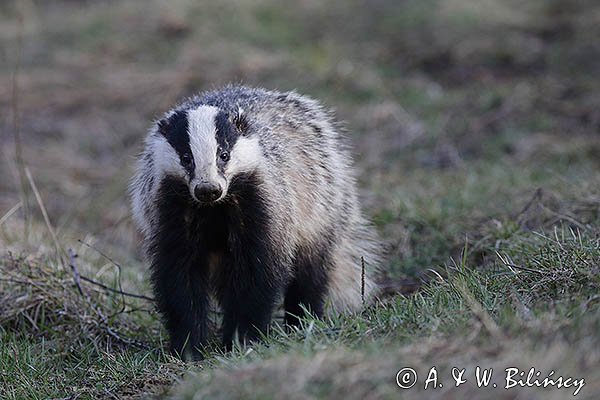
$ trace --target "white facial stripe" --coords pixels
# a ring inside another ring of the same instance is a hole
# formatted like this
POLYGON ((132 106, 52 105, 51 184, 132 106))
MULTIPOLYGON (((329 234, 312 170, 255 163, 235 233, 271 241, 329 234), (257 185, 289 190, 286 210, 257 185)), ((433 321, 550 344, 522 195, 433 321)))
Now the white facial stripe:
POLYGON ((245 172, 251 172, 257 168, 257 167, 262 161, 263 156, 260 147, 258 139, 255 137, 249 138, 243 136, 238 138, 231 152, 229 161, 227 165, 225 175, 230 176, 245 172))
POLYGON ((183 177, 187 174, 181 165, 179 157, 175 150, 162 135, 157 135, 153 137, 152 146, 152 151, 155 156, 155 162, 156 170, 170 175, 183 177))
POLYGON ((190 148, 196 165, 195 176, 195 180, 208 180, 217 181, 218 175, 216 161, 216 154, 218 146, 216 136, 215 118, 218 112, 217 107, 207 106, 201 106, 196 109, 188 111, 188 128, 190 148))

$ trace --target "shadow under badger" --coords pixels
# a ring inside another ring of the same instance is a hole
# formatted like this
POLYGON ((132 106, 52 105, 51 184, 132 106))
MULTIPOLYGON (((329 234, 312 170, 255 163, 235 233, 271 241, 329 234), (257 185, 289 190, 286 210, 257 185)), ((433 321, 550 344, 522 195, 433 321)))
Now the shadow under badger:
POLYGON ((151 267, 153 288, 170 337, 172 350, 186 357, 198 358, 208 335, 209 296, 215 299, 223 310, 223 345, 230 350, 236 333, 241 341, 255 340, 266 331, 275 308, 283 295, 287 325, 297 325, 305 307, 317 316, 323 316, 326 306, 341 312, 357 310, 362 306, 361 256, 370 267, 364 281, 365 299, 371 299, 375 286, 372 275, 379 250, 374 231, 363 217, 358 203, 351 157, 331 116, 316 101, 293 92, 285 93, 235 86, 204 93, 187 100, 167 113, 150 129, 130 187, 134 219, 143 236, 144 252, 151 267))

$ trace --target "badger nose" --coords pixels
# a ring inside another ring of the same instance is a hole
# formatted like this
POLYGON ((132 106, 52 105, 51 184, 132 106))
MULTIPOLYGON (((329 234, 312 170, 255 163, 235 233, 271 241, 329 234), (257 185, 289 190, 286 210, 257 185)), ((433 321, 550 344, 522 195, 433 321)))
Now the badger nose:
POLYGON ((198 201, 203 202, 211 202, 217 199, 221 196, 222 192, 220 185, 212 183, 202 183, 195 186, 194 191, 194 195, 198 201))

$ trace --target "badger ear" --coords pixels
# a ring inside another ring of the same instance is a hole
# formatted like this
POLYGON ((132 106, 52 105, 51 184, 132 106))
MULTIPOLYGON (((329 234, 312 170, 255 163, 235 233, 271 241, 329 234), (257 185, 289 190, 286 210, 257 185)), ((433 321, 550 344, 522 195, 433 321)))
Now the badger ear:
POLYGON ((239 108, 237 112, 233 115, 232 122, 241 133, 242 135, 246 135, 248 132, 249 123, 246 116, 243 111, 243 109, 239 108))
POLYGON ((167 136, 168 128, 168 120, 164 118, 157 122, 157 127, 158 127, 157 131, 162 135, 166 137, 167 136))

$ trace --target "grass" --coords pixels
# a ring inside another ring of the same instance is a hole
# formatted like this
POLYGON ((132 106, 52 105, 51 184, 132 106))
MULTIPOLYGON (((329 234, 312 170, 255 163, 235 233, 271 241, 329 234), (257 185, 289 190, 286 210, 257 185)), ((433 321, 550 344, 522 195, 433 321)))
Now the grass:
MULTIPOLYGON (((543 379, 549 372, 586 380, 576 398, 596 398, 600 392, 600 288, 600 138, 600 88, 595 72, 600 64, 598 6, 590 0, 569 4, 552 0, 534 0, 525 5, 509 0, 475 3, 462 0, 323 3, 304 2, 284 7, 274 1, 199 3, 176 0, 166 5, 162 2, 6 2, 0 5, 0 106, 5 121, 11 121, 16 103, 24 162, 38 188, 39 201, 30 186, 23 197, 10 134, 1 136, 0 168, 9 179, 0 180, 0 398, 332 398, 564 398, 573 395, 575 388, 503 388, 506 367, 536 368, 543 379), (126 184, 143 134, 151 119, 192 92, 239 80, 249 84, 307 93, 336 108, 354 144, 364 209, 375 223, 387 248, 385 296, 361 314, 305 320, 301 329, 287 334, 277 323, 261 344, 224 353, 208 347, 203 363, 186 364, 165 353, 166 335, 149 299, 118 295, 115 290, 151 297, 126 200, 126 184), (398 388, 395 375, 403 367, 415 368, 420 383, 409 391, 398 388), (476 387, 475 367, 493 368, 498 389, 476 387), (434 365, 444 386, 423 391, 424 379, 434 365), (454 388, 452 367, 464 368, 468 383, 454 388), (11 97, 13 81, 17 83, 18 103, 11 97)), ((12 134, 12 122, 0 126, 12 134)))
MULTIPOLYGON (((212 398, 268 398, 281 396, 331 398, 345 397, 362 398, 375 393, 384 398, 396 398, 400 392, 394 380, 395 372, 407 364, 426 370, 429 362, 445 372, 445 382, 454 363, 468 369, 475 363, 489 362, 489 368, 501 366, 536 366, 547 374, 550 368, 564 369, 567 364, 571 375, 581 377, 592 387, 598 376, 592 370, 600 355, 596 350, 598 337, 588 336, 599 326, 600 315, 597 305, 599 280, 596 270, 600 256, 600 247, 597 238, 587 238, 579 232, 564 228, 553 232, 550 236, 539 234, 524 235, 506 244, 506 249, 498 251, 498 259, 493 267, 481 272, 464 264, 452 265, 446 273, 448 278, 435 280, 422 287, 419 293, 409 297, 399 296, 384 304, 375 305, 358 317, 337 317, 325 321, 309 320, 294 336, 278 332, 263 345, 233 353, 216 360, 216 368, 194 374, 176 395, 185 398, 196 396, 212 398), (568 266, 568 258, 582 266, 572 271, 568 266), (553 352, 550 364, 542 363, 548 350, 553 352), (565 348, 583 350, 569 354, 565 348)), ((457 397, 475 395, 477 388, 470 387, 456 393, 449 387, 426 396, 433 398, 457 397)), ((545 396, 564 398, 565 394, 546 392, 545 396)), ((515 394, 506 393, 509 399, 515 394)))
MULTIPOLYGON (((482 271, 467 264, 469 249, 464 247, 462 257, 439 274, 412 296, 396 296, 369 308, 358 316, 334 316, 324 320, 307 319, 299 330, 290 334, 277 327, 263 344, 247 348, 239 348, 228 354, 210 353, 206 361, 198 365, 186 365, 162 353, 120 342, 105 331, 107 327, 124 329, 135 323, 134 332, 148 345, 161 348, 160 334, 138 329, 158 328, 156 321, 137 321, 128 315, 118 314, 123 320, 97 325, 95 305, 86 310, 72 281, 60 281, 61 272, 39 277, 40 265, 24 265, 22 260, 5 260, 3 272, 12 278, 12 299, 3 299, 3 303, 12 305, 3 310, 2 350, 0 360, 4 389, 3 398, 54 398, 66 393, 79 396, 125 396, 164 390, 186 371, 186 383, 177 389, 174 396, 186 398, 196 395, 221 398, 241 397, 260 398, 287 395, 332 398, 344 393, 353 398, 361 398, 373 390, 385 398, 399 395, 394 379, 395 372, 405 365, 413 365, 426 370, 428 361, 447 373, 456 362, 468 369, 486 361, 490 366, 540 366, 546 374, 551 367, 575 377, 582 378, 592 387, 599 377, 594 367, 599 359, 597 329, 600 325, 599 286, 600 241, 596 234, 563 226, 550 232, 517 233, 494 248, 495 260, 482 271), (42 286, 44 293, 60 293, 61 302, 52 303, 53 299, 35 292, 42 286), (33 293, 24 296, 15 282, 29 280, 19 288, 33 293), (49 288, 52 284, 58 284, 63 290, 49 288), (546 365, 548 351, 554 356, 546 365)), ((121 300, 96 299, 105 313, 119 311, 121 300)), ((593 398, 592 391, 585 387, 582 398, 593 398)), ((432 397, 444 398, 448 390, 436 392, 432 397)), ((475 394, 473 387, 468 387, 464 395, 475 394)), ((546 395, 562 398, 559 392, 546 395)))

